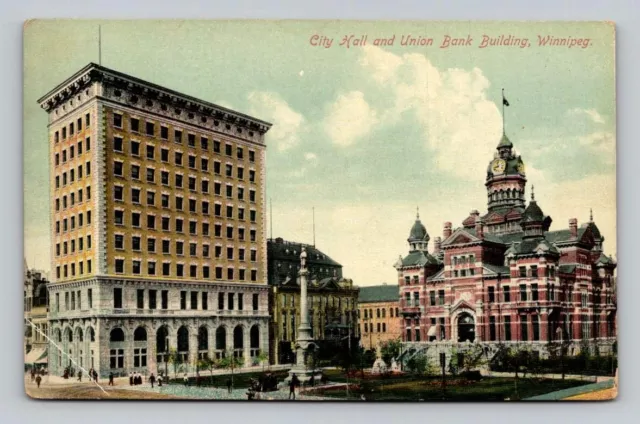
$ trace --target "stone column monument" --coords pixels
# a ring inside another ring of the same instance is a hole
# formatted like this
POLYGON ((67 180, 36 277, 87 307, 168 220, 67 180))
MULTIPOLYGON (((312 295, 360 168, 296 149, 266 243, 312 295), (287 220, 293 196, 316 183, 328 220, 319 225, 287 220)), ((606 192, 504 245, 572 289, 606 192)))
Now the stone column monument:
POLYGON ((307 285, 308 271, 306 267, 307 254, 304 245, 300 256, 301 262, 301 268, 299 273, 300 279, 300 310, 301 317, 300 324, 298 328, 295 349, 296 347, 296 362, 289 372, 289 375, 285 381, 289 382, 294 373, 302 384, 310 380, 312 375, 318 374, 315 369, 308 368, 307 359, 308 354, 313 354, 312 350, 317 348, 311 336, 311 328, 308 322, 307 285))

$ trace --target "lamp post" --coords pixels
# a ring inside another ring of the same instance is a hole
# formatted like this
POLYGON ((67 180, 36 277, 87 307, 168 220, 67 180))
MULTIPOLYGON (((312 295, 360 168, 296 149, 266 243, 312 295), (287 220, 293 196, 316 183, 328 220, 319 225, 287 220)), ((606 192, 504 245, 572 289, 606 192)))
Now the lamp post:
POLYGON ((165 339, 166 354, 165 355, 165 378, 167 379, 167 383, 169 382, 168 375, 168 369, 169 349, 169 339, 168 335, 165 339))

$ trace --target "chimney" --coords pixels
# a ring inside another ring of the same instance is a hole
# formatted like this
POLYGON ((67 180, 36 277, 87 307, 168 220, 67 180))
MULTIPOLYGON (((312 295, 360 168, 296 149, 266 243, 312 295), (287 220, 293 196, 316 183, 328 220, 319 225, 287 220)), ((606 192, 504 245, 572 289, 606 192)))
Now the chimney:
POLYGON ((483 224, 482 219, 478 216, 476 216, 475 221, 475 226, 476 234, 478 238, 482 239, 484 238, 483 229, 483 224))
POLYGON ((569 227, 572 239, 573 238, 577 238, 577 219, 575 218, 573 218, 569 220, 569 227))
POLYGON ((445 240, 452 235, 452 226, 451 222, 446 222, 444 223, 443 238, 445 240))
POLYGON ((436 256, 440 253, 441 249, 441 243, 442 239, 439 237, 435 237, 434 242, 434 256, 436 256))

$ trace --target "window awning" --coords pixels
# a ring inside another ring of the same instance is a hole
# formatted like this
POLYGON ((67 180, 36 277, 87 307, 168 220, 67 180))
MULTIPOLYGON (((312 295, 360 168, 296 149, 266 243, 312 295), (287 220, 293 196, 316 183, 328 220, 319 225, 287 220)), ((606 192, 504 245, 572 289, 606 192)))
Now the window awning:
POLYGON ((25 364, 38 364, 47 363, 47 348, 34 348, 26 355, 25 360, 25 364))
POLYGON ((427 335, 428 336, 435 336, 436 334, 436 326, 432 325, 429 329, 427 335))

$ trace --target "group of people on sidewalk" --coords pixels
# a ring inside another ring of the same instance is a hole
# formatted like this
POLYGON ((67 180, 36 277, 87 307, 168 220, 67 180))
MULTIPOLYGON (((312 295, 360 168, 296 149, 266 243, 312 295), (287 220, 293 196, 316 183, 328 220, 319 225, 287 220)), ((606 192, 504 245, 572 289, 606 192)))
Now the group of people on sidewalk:
POLYGON ((141 374, 137 372, 131 372, 129 376, 129 382, 130 386, 143 384, 143 378, 141 374))

